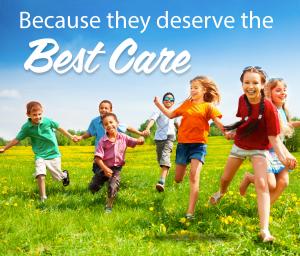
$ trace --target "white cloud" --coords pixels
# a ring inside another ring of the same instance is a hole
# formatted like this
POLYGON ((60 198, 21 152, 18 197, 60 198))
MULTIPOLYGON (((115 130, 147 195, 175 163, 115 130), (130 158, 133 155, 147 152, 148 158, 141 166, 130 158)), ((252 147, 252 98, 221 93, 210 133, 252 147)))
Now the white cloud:
POLYGON ((21 96, 20 92, 18 90, 12 89, 2 89, 4 90, 0 90, 0 98, 16 99, 20 98, 21 96))

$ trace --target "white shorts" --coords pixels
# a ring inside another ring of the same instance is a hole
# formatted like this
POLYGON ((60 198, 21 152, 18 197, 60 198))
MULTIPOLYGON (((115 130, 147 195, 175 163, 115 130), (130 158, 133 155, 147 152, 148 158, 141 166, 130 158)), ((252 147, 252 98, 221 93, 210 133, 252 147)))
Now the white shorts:
POLYGON ((63 179, 65 175, 64 174, 61 169, 61 159, 59 156, 58 158, 50 159, 48 160, 40 158, 35 161, 35 171, 34 176, 36 177, 40 175, 45 175, 46 177, 46 169, 48 169, 49 170, 51 174, 53 179, 59 181, 63 179))
POLYGON ((229 157, 238 158, 244 160, 248 157, 251 159, 254 156, 258 157, 257 156, 261 157, 266 158, 267 154, 267 150, 246 150, 239 147, 234 144, 231 150, 229 157))

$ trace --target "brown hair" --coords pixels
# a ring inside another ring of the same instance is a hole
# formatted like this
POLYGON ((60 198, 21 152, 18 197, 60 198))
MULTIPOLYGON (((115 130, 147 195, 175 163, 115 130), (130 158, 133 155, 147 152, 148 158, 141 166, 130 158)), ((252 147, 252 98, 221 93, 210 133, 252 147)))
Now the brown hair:
POLYGON ((110 112, 111 113, 107 113, 103 115, 102 119, 103 121, 106 117, 110 117, 110 116, 114 118, 116 122, 119 122, 116 115, 115 114, 110 112))
POLYGON ((199 83, 204 87, 206 92, 204 93, 203 100, 206 102, 219 103, 220 101, 220 95, 217 86, 214 81, 209 78, 205 76, 196 76, 196 77, 191 80, 190 79, 190 84, 195 83, 199 83))
POLYGON ((30 114, 33 110, 42 109, 42 107, 41 103, 40 103, 36 101, 32 101, 28 103, 27 104, 26 106, 27 114, 30 114))
POLYGON ((256 66, 251 66, 244 68, 244 69, 240 77, 240 81, 243 83, 244 76, 246 72, 250 72, 259 74, 261 78, 261 84, 265 84, 267 79, 267 75, 265 71, 260 67, 256 66))
POLYGON ((99 108, 101 104, 106 103, 110 105, 111 111, 112 109, 112 102, 108 100, 102 100, 99 104, 99 108))

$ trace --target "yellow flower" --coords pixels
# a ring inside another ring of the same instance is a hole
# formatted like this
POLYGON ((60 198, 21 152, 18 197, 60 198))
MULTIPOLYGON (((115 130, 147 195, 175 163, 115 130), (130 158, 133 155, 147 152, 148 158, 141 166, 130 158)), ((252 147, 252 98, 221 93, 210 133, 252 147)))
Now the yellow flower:
POLYGON ((9 203, 7 202, 6 201, 5 206, 9 206, 9 203))
POLYGON ((160 224, 160 232, 165 233, 166 233, 166 228, 164 224, 160 224))
POLYGON ((233 191, 229 191, 228 194, 229 195, 233 195, 235 193, 233 191))
POLYGON ((269 220, 269 222, 272 223, 273 221, 273 219, 270 215, 269 220))
POLYGON ((149 209, 150 211, 154 211, 154 207, 150 207, 149 209))
POLYGON ((14 203, 13 206, 16 207, 19 205, 16 203, 14 203))
POLYGON ((255 198, 256 198, 256 194, 252 193, 251 192, 250 197, 255 198))
POLYGON ((186 218, 184 217, 182 217, 179 221, 179 222, 184 224, 186 222, 186 218))
POLYGON ((181 235, 185 235, 189 233, 188 232, 187 230, 181 230, 180 233, 181 235))

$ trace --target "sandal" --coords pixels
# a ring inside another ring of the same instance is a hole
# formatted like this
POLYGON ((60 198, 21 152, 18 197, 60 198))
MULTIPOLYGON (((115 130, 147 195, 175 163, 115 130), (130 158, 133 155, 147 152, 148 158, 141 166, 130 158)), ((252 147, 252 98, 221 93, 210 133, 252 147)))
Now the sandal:
POLYGON ((210 200, 209 200, 212 205, 214 205, 218 204, 221 199, 222 198, 224 194, 221 194, 219 190, 218 192, 214 193, 210 198, 210 200))

